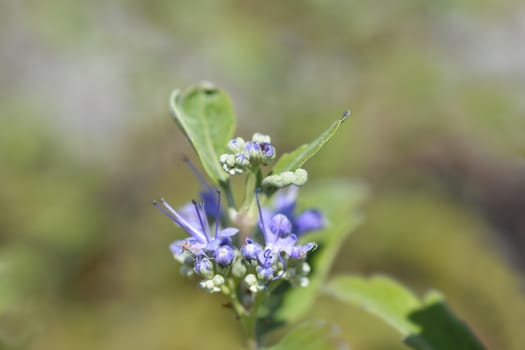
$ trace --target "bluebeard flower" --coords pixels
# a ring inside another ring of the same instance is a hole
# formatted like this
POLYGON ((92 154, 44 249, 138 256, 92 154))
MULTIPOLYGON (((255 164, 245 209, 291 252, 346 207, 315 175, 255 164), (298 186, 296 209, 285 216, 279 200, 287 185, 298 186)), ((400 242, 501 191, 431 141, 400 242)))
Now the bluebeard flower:
POLYGON ((294 186, 289 187, 281 190, 276 193, 274 202, 274 206, 272 210, 265 208, 263 210, 263 217, 267 222, 274 215, 278 213, 285 215, 289 220, 292 226, 291 231, 300 236, 308 232, 323 229, 326 224, 326 220, 323 214, 318 209, 308 209, 297 215, 295 214, 296 206, 296 200, 298 192, 298 187, 294 186))
MULTIPOLYGON (((211 236, 210 229, 207 217, 205 213, 204 204, 193 201, 194 212, 193 215, 186 214, 186 218, 175 210, 162 198, 159 203, 154 200, 153 204, 174 222, 190 234, 190 237, 176 241, 169 247, 175 256, 181 255, 184 250, 186 250, 197 256, 203 255, 207 253, 214 253, 220 247, 231 243, 230 237, 234 235, 238 232, 237 228, 230 227, 219 230, 219 220, 215 220, 215 232, 213 237, 211 236)), ((216 206, 217 213, 216 218, 220 217, 220 197, 218 194, 218 200, 216 206)))
POLYGON ((246 239, 246 244, 241 248, 241 252, 244 258, 248 260, 253 260, 256 258, 257 264, 256 269, 257 277, 263 280, 268 280, 282 278, 285 272, 288 258, 297 260, 306 258, 307 253, 316 247, 315 243, 308 243, 304 245, 297 245, 297 236, 292 231, 292 225, 289 219, 283 214, 277 214, 271 217, 269 222, 264 218, 257 191, 256 198, 260 218, 259 221, 264 240, 264 249, 250 239, 246 239))
POLYGON ((258 255, 262 252, 262 248, 259 244, 248 238, 246 240, 246 244, 242 246, 241 251, 242 256, 247 259, 249 260, 253 260, 257 259, 258 255))
POLYGON ((227 265, 231 264, 234 258, 234 250, 228 245, 220 245, 215 251, 215 252, 214 256, 217 263, 224 266, 227 265))

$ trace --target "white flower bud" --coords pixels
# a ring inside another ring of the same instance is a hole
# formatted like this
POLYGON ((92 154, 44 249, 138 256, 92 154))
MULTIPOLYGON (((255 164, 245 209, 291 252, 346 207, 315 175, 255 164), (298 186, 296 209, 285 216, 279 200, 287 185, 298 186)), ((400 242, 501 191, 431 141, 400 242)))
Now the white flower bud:
POLYGON ((259 133, 254 133, 252 139, 253 142, 262 143, 271 143, 271 139, 270 136, 259 133))
POLYGON ((308 174, 306 170, 300 168, 296 170, 295 170, 294 174, 295 176, 295 180, 294 178, 293 184, 297 186, 301 186, 305 184, 306 183, 308 178, 308 174))

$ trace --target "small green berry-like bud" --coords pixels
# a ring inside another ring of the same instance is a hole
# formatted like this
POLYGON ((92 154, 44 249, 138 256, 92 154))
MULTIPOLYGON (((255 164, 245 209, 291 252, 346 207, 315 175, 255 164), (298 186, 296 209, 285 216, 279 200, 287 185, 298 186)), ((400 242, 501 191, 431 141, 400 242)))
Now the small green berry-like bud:
POLYGON ((304 262, 300 264, 301 265, 297 267, 297 270, 303 275, 307 275, 311 272, 311 268, 309 264, 306 262, 304 262))
POLYGON ((307 171, 301 168, 298 169, 294 171, 296 172, 294 173, 295 177, 293 184, 297 186, 301 186, 305 184, 306 183, 308 178, 308 174, 307 171))
POLYGON ((238 259, 233 263, 232 268, 232 273, 234 277, 240 278, 244 277, 247 271, 247 269, 245 265, 243 264, 242 259, 238 259))
POLYGON ((257 277, 253 274, 249 274, 244 278, 244 282, 249 286, 251 286, 257 283, 257 277))
POLYGON ((209 280, 203 280, 199 282, 200 287, 210 293, 220 292, 218 291, 222 290, 218 287, 216 287, 212 279, 207 279, 209 280))
POLYGON ((248 288, 251 292, 256 293, 264 288, 264 286, 260 283, 259 282, 257 278, 254 274, 248 274, 244 279, 244 283, 246 284, 248 288))
POLYGON ((287 171, 282 173, 279 176, 281 177, 282 185, 281 187, 287 186, 295 182, 295 175, 294 173, 290 171, 287 171))
POLYGON ((218 274, 216 274, 213 278, 212 280, 215 287, 219 287, 223 285, 225 282, 225 280, 223 276, 218 274))

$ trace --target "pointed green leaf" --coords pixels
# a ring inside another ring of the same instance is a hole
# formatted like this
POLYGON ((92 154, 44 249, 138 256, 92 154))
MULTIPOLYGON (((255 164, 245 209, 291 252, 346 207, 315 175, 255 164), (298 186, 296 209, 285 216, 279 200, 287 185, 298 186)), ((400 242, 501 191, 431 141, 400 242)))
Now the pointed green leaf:
POLYGON ((344 302, 358 306, 382 319, 402 334, 405 344, 416 350, 484 350, 483 346, 463 322, 458 319, 448 308, 443 297, 436 292, 429 293, 425 299, 421 300, 405 287, 393 279, 383 276, 376 276, 368 279, 354 276, 342 276, 333 279, 328 285, 325 291, 329 294, 344 302))
POLYGON ((226 152, 227 142, 232 138, 235 127, 235 118, 231 102, 226 93, 217 88, 206 85, 201 85, 189 89, 183 92, 175 89, 170 98, 170 112, 191 143, 198 155, 206 172, 213 181, 218 184, 226 182, 229 175, 223 170, 219 162, 220 155, 226 152))
POLYGON ((281 156, 275 165, 272 170, 275 175, 286 171, 292 171, 298 169, 312 157, 334 136, 336 132, 349 115, 349 111, 346 111, 342 116, 342 117, 332 123, 330 127, 321 134, 318 138, 307 144, 302 145, 290 153, 286 153, 281 156))
POLYGON ((340 343, 335 339, 336 331, 334 327, 329 325, 324 322, 314 322, 310 321, 297 326, 284 336, 279 343, 267 349, 268 350, 333 350, 341 348, 340 343))
POLYGON ((292 322, 301 319, 312 305, 320 291, 341 246, 343 242, 361 221, 361 217, 356 211, 357 206, 361 203, 366 195, 366 190, 363 185, 347 181, 333 181, 322 183, 318 183, 301 193, 301 207, 308 208, 320 208, 327 218, 328 224, 324 230, 300 237, 302 242, 316 242, 319 246, 309 261, 313 272, 309 275, 310 283, 306 288, 291 288, 283 294, 280 306, 274 318, 278 320, 292 322))

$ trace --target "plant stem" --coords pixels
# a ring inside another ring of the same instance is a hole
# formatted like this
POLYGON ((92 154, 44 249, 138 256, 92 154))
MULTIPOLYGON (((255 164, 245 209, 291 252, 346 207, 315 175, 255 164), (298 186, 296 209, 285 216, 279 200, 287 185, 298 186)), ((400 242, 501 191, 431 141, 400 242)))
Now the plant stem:
POLYGON ((263 302, 273 291, 281 282, 281 280, 271 282, 268 286, 267 289, 256 294, 254 302, 249 313, 242 319, 247 339, 247 345, 249 350, 257 350, 261 344, 261 336, 257 330, 257 320, 258 312, 259 308, 263 302))
POLYGON ((255 173, 249 172, 246 178, 246 189, 244 199, 242 204, 238 211, 236 219, 236 223, 240 230, 240 239, 242 243, 250 234, 253 228, 257 221, 257 214, 256 207, 255 194, 257 183, 257 177, 255 173))
POLYGON ((233 209, 235 209, 236 208, 234 199, 229 180, 224 181, 226 182, 221 182, 221 186, 225 195, 227 202, 227 204, 228 208, 233 209))
POLYGON ((247 316, 244 321, 244 325, 246 333, 248 345, 248 348, 255 350, 259 348, 260 338, 257 332, 257 319, 258 311, 259 307, 264 299, 265 293, 261 292, 256 294, 255 299, 250 312, 247 316))

